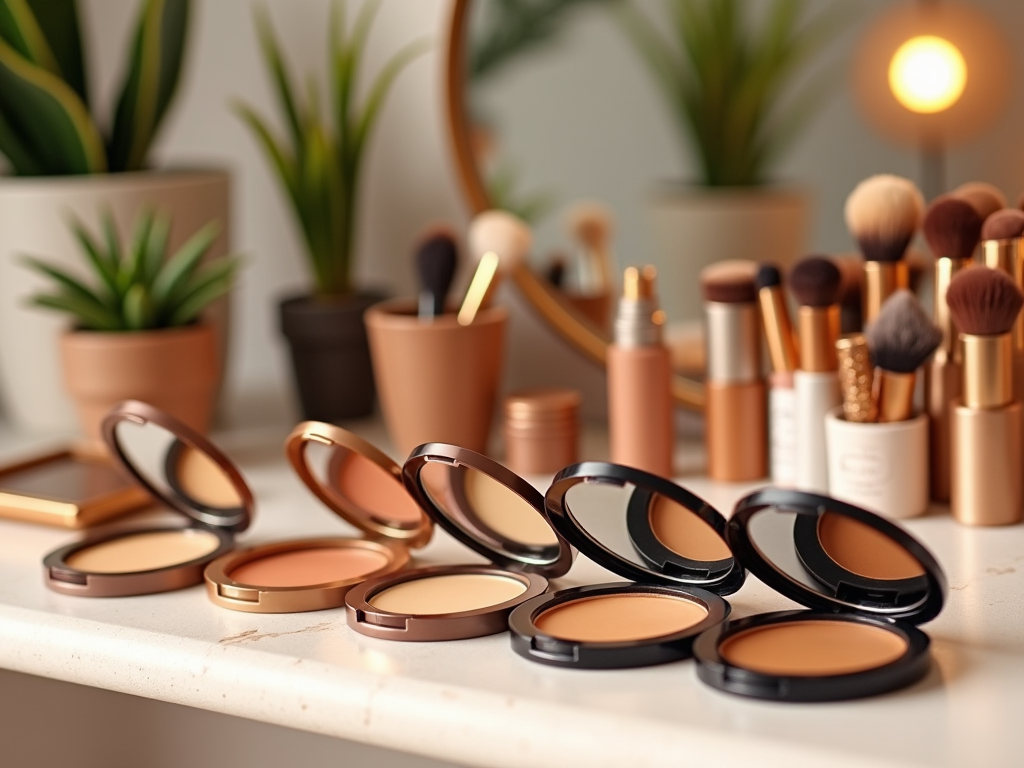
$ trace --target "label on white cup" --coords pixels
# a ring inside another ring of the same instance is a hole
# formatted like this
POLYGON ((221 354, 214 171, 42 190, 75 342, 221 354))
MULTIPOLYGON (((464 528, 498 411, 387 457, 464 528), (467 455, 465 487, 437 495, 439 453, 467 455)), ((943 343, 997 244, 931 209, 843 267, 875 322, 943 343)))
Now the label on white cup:
POLYGON ((794 388, 773 387, 769 394, 769 434, 770 470, 773 483, 780 486, 794 486, 796 481, 796 396, 794 388))

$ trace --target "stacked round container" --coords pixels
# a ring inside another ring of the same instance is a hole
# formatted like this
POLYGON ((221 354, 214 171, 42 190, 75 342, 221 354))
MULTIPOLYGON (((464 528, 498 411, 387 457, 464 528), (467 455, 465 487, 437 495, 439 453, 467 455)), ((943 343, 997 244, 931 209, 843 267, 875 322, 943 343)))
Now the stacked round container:
POLYGON ((505 400, 504 436, 506 449, 506 466, 518 475, 551 474, 577 461, 579 432, 578 413, 581 399, 578 392, 567 389, 534 389, 511 394, 505 400))

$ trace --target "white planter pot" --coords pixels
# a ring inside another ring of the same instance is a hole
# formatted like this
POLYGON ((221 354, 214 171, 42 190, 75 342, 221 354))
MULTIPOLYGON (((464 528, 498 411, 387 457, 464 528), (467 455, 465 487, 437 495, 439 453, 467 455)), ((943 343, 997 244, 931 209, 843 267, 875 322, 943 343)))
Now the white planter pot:
MULTIPOLYGON (((35 292, 51 289, 50 283, 21 264, 20 255, 37 255, 79 274, 88 275, 82 255, 68 227, 69 216, 77 217, 91 231, 99 231, 103 211, 110 210, 124 239, 129 236, 138 214, 147 208, 168 212, 173 216, 169 247, 175 249, 199 228, 215 218, 221 223, 221 232, 208 257, 223 255, 229 250, 230 216, 230 179, 226 170, 186 170, 69 177, 0 177, 0 397, 8 420, 23 430, 66 430, 76 422, 72 404, 62 385, 58 340, 68 325, 67 317, 29 305, 29 299, 35 292)), ((219 343, 223 354, 228 304, 224 301, 210 310, 209 322, 219 329, 219 343)))
POLYGON ((705 188, 664 184, 657 188, 650 198, 649 211, 655 251, 659 268, 659 298, 672 322, 699 319, 702 315, 702 304, 698 273, 709 264, 726 259, 744 259, 773 262, 784 267, 804 254, 810 215, 809 197, 799 189, 779 187, 755 188, 705 188))

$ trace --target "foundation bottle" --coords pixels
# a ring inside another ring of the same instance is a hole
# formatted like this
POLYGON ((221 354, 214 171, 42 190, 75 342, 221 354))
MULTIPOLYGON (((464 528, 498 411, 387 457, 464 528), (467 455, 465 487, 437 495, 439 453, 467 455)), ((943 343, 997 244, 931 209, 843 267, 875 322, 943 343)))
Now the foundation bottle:
POLYGON ((670 354, 662 339, 663 313, 658 309, 654 289, 656 271, 651 265, 641 271, 634 267, 626 268, 624 275, 624 289, 614 326, 614 343, 608 348, 607 359, 610 450, 612 462, 632 467, 665 477, 673 475, 673 422, 670 354))

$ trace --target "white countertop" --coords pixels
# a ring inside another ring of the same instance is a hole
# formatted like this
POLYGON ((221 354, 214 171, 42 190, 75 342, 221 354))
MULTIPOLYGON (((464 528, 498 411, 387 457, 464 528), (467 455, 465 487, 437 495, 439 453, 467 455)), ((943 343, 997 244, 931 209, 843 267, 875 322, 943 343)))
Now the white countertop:
MULTIPOLYGON (((43 586, 41 560, 47 552, 73 538, 68 532, 0 520, 0 667, 7 669, 196 707, 472 765, 539 768, 713 765, 717 768, 767 766, 1020 766, 1024 761, 1024 527, 967 530, 939 511, 906 526, 932 549, 946 570, 951 589, 945 612, 924 628, 933 640, 933 669, 925 680, 901 692, 854 702, 808 705, 759 702, 721 693, 698 681, 691 661, 637 670, 581 671, 545 667, 514 655, 507 635, 445 643, 400 643, 366 638, 347 629, 343 609, 296 615, 260 615, 232 612, 210 604, 201 586, 166 594, 132 598, 94 599, 58 595, 43 586)), ((347 527, 319 504, 287 467, 280 447, 287 428, 228 432, 216 440, 239 465, 258 499, 257 522, 243 538, 245 544, 310 535, 337 535, 347 527)), ((740 592, 729 598, 737 616, 790 606, 750 577, 740 592)), ((680 481, 726 513, 749 486, 723 486, 695 476, 680 481)), ((417 559, 425 563, 477 562, 477 558, 440 531, 417 559)), ((558 587, 612 580, 612 576, 581 556, 558 587)), ((19 437, 0 431, 0 460, 21 456, 54 441, 19 437)), ((371 422, 354 426, 366 437, 382 439, 380 427, 371 422)), ((600 437, 591 439, 587 458, 604 458, 600 437)), ((679 454, 693 463, 693 446, 679 454)))

